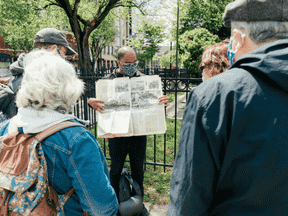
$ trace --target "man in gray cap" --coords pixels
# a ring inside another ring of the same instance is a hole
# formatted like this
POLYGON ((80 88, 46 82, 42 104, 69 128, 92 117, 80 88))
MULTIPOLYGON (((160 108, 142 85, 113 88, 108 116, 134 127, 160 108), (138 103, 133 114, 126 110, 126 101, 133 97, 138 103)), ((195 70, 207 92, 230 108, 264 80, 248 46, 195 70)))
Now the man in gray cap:
POLYGON ((231 36, 228 54, 232 66, 225 72, 206 81, 191 91, 187 101, 181 128, 178 151, 175 160, 170 189, 170 201, 167 215, 191 215, 195 216, 214 215, 228 216, 237 215, 269 216, 274 215, 283 216, 288 214, 288 135, 287 131, 288 123, 288 0, 236 0, 226 6, 223 16, 224 25, 231 28, 231 36))
MULTIPOLYGON (((37 32, 34 38, 34 49, 39 49, 43 48, 49 51, 55 51, 64 58, 65 56, 70 55, 75 55, 77 54, 70 46, 64 34, 60 31, 56 29, 52 28, 46 28, 37 32)), ((5 107, 0 104, 0 112, 2 111, 7 117, 11 118, 16 115, 18 110, 14 101, 15 95, 20 87, 22 79, 22 75, 24 71, 23 62, 26 53, 22 53, 19 57, 17 61, 10 65, 10 70, 12 74, 13 78, 8 85, 14 93, 14 97, 9 96, 9 103, 5 103, 6 105, 5 107)), ((4 93, 7 94, 7 91, 4 93)), ((0 90, 1 92, 1 85, 0 90)), ((8 101, 8 96, 7 99, 8 101)))

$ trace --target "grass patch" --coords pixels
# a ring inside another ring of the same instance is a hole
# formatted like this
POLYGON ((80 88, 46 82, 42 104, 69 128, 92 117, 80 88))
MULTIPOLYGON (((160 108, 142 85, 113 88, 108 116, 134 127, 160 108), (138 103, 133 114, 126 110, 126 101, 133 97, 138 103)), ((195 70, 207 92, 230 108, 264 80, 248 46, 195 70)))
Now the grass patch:
POLYGON ((7 62, 8 63, 4 62, 0 62, 0 66, 3 67, 8 67, 10 64, 7 62))
MULTIPOLYGON (((144 173, 144 198, 143 198, 145 202, 152 202, 152 204, 162 205, 166 205, 169 203, 170 193, 170 182, 172 171, 172 167, 166 167, 166 172, 164 172, 164 168, 156 165, 156 169, 154 172, 154 165, 146 164, 146 170, 144 173)), ((164 163, 164 152, 165 154, 165 162, 168 164, 174 164, 174 155, 175 133, 175 120, 173 119, 166 118, 166 124, 167 128, 166 135, 166 149, 164 149, 164 134, 152 135, 148 135, 147 138, 146 157, 146 161, 150 162, 154 162, 154 158, 155 156, 155 162, 164 163), (156 136, 156 145, 154 146, 154 139, 156 136), (156 151, 154 156, 154 148, 155 147, 156 151)), ((181 124, 182 120, 177 120, 176 141, 176 149, 177 151, 179 138, 181 124)), ((105 155, 104 148, 104 138, 96 138, 102 149, 105 155)), ((106 157, 110 157, 108 144, 106 141, 105 145, 106 153, 106 157)), ((129 162, 125 162, 123 166, 131 171, 130 164, 129 162)), ((111 160, 107 160, 109 171, 110 169, 111 160)), ((93 127, 91 131, 94 135, 96 137, 95 130, 93 127)), ((125 158, 129 160, 129 155, 125 158)))
MULTIPOLYGON (((169 103, 173 102, 175 99, 175 92, 170 92, 165 95, 168 97, 169 101, 169 103)), ((186 93, 184 92, 178 92, 177 94, 177 98, 186 93)))

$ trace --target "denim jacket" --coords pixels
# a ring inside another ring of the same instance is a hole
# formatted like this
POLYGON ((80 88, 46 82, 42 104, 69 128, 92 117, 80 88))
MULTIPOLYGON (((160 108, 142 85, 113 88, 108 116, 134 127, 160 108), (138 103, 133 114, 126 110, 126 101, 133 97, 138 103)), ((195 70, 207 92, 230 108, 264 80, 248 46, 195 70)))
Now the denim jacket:
MULTIPOLYGON (((118 208, 117 198, 114 190, 111 185, 106 160, 98 142, 96 140, 92 133, 86 129, 81 127, 71 127, 62 130, 47 138, 42 142, 42 146, 47 163, 49 184, 56 190, 59 195, 67 192, 70 188, 74 187, 75 191, 64 206, 65 215, 77 216, 83 215, 83 210, 87 211, 90 215, 116 215, 118 208)), ((9 122, 0 129, 0 136, 5 135, 8 131, 9 122)), ((70 120, 78 123, 76 120, 70 120)))

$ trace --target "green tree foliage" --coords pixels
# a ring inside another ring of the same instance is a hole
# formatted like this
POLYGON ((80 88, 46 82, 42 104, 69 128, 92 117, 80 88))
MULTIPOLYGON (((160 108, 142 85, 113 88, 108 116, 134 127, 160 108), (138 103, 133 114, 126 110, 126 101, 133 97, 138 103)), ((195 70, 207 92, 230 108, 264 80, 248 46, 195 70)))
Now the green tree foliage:
POLYGON ((131 41, 127 43, 138 50, 136 51, 141 53, 141 57, 140 55, 137 56, 142 58, 138 60, 144 61, 147 60, 148 62, 152 60, 153 57, 160 49, 159 43, 163 42, 164 34, 163 32, 164 28, 162 22, 153 21, 151 18, 146 18, 148 17, 141 16, 139 20, 140 20, 136 28, 137 32, 137 39, 131 39, 131 41))
POLYGON ((76 39, 78 46, 79 62, 79 66, 87 69, 88 73, 92 70, 92 65, 89 46, 89 39, 92 32, 99 27, 102 22, 103 22, 110 12, 112 10, 116 8, 122 8, 118 13, 127 17, 129 16, 129 8, 134 7, 141 8, 141 4, 136 1, 138 0, 88 0, 42 0, 47 2, 44 8, 50 7, 59 7, 68 19, 71 29, 76 39))
POLYGON ((94 65, 96 60, 99 56, 100 55, 102 50, 113 41, 114 41, 117 33, 117 29, 115 24, 117 17, 115 11, 110 11, 110 12, 107 16, 101 23, 91 34, 89 37, 89 44, 91 49, 92 57, 92 64, 94 65))
POLYGON ((39 6, 37 1, 17 0, 0 0, 0 11, 2 15, 2 19, 0 19, 1 26, 0 29, 0 34, 3 35, 4 39, 14 50, 14 51, 19 50, 30 51, 33 47, 33 38, 37 31, 48 26, 53 27, 57 27, 56 19, 53 21, 52 19, 48 18, 47 14, 41 14, 41 9, 39 6), (43 19, 39 19, 40 16, 43 19))
POLYGON ((89 45, 89 38, 92 32, 99 27, 101 23, 108 15, 110 11, 116 8, 121 8, 121 14, 126 14, 127 18, 129 15, 129 8, 134 7, 141 9, 144 3, 137 2, 141 0, 60 0, 1 0, 1 14, 5 14, 3 22, 8 23, 1 29, 1 33, 4 35, 5 40, 13 42, 13 38, 17 39, 18 44, 20 47, 19 39, 26 38, 24 44, 30 49, 32 46, 33 37, 38 30, 47 27, 56 27, 61 30, 70 29, 74 34, 78 46, 79 62, 79 66, 86 68, 88 72, 92 71, 92 66, 89 45), (7 37, 10 33, 14 37, 7 37), (17 37, 18 33, 22 37, 17 37), (42 15, 42 19, 38 18, 42 15), (59 24, 55 24, 56 21, 59 24))
MULTIPOLYGON (((160 65, 166 67, 170 67, 171 64, 171 67, 174 63, 175 65, 176 59, 176 51, 170 51, 168 54, 160 56, 160 65)), ((182 55, 178 56, 178 64, 181 68, 183 66, 182 57, 180 56, 182 55)))
POLYGON ((195 78, 198 70, 198 67, 201 61, 202 54, 204 49, 207 47, 220 42, 221 41, 218 36, 211 33, 206 29, 202 28, 195 28, 195 29, 188 31, 187 31, 179 37, 179 53, 183 62, 184 67, 189 69, 191 72, 190 76, 195 78))
POLYGON ((187 31, 193 30, 195 28, 205 28, 209 30, 209 32, 213 33, 219 36, 222 40, 230 36, 230 29, 223 26, 222 16, 225 10, 226 5, 234 0, 184 0, 184 3, 179 4, 180 6, 180 12, 179 16, 180 18, 179 35, 183 34, 187 31))

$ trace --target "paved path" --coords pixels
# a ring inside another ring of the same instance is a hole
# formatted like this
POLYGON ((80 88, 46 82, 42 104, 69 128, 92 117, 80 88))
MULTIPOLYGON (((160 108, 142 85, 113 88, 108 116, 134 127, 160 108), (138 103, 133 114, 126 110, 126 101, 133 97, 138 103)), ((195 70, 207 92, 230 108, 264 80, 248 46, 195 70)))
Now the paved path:
MULTIPOLYGON (((177 98, 177 119, 183 119, 183 116, 186 105, 186 93, 177 98)), ((166 116, 171 119, 175 119, 175 101, 174 101, 169 104, 169 105, 166 109, 166 116)), ((189 92, 188 94, 187 98, 189 96, 189 92)))
POLYGON ((144 203, 144 204, 147 209, 150 213, 149 215, 152 216, 166 216, 167 211, 168 209, 168 205, 163 206, 155 205, 152 206, 151 203, 145 202, 144 203))

